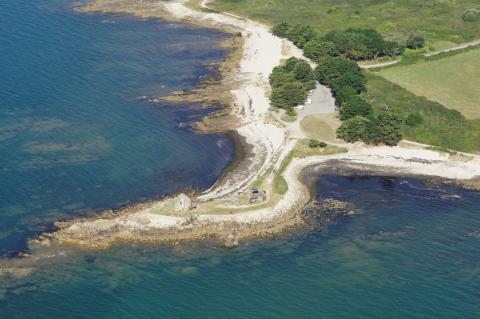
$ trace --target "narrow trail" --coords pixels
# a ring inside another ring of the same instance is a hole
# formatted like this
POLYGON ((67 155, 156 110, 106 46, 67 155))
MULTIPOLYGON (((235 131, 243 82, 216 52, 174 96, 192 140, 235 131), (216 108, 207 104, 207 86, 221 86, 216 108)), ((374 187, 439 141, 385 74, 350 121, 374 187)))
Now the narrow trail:
MULTIPOLYGON (((454 52, 460 50, 480 45, 480 39, 478 40, 477 40, 461 44, 451 48, 441 50, 430 52, 424 54, 425 57, 430 57, 444 53, 454 52)), ((401 60, 401 59, 398 60, 385 62, 367 65, 359 63, 360 68, 365 69, 380 68, 389 66, 397 64, 402 61, 401 60)))

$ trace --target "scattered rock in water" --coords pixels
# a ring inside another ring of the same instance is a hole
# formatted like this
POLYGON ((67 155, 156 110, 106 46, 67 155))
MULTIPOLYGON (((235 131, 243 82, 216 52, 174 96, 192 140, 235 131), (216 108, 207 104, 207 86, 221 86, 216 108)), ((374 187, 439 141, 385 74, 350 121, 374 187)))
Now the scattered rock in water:
POLYGON ((238 246, 239 244, 237 236, 233 233, 231 233, 227 235, 224 242, 224 247, 229 248, 233 248, 238 246))
POLYGON ((302 215, 304 221, 312 225, 321 226, 326 226, 334 224, 339 217, 347 216, 351 217, 355 214, 353 210, 348 210, 348 203, 344 202, 331 198, 327 198, 319 201, 315 201, 309 206, 303 210, 302 215))

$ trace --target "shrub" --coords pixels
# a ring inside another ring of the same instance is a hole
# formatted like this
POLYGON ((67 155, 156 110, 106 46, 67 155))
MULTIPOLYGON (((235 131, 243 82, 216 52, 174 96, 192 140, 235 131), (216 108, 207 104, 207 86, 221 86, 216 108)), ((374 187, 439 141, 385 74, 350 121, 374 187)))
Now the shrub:
POLYGON ((372 106, 361 97, 357 95, 354 95, 345 102, 340 110, 340 118, 342 121, 347 120, 356 116, 362 116, 366 118, 370 117, 373 112, 372 106))
POLYGON ((422 35, 418 35, 412 35, 408 38, 406 42, 406 46, 410 49, 416 49, 423 48, 425 45, 425 39, 422 35))
POLYGON ((405 124, 412 128, 417 127, 424 123, 424 120, 422 116, 418 112, 416 113, 409 114, 405 120, 405 124))
POLYGON ((462 20, 466 22, 473 22, 480 21, 480 8, 469 8, 471 9, 467 9, 462 15, 462 20))
POLYGON ((311 139, 310 139, 308 144, 310 148, 324 148, 328 145, 324 142, 321 142, 317 140, 311 139))
POLYGON ((287 115, 290 117, 296 117, 297 115, 297 114, 296 110, 291 107, 290 106, 287 110, 287 115))

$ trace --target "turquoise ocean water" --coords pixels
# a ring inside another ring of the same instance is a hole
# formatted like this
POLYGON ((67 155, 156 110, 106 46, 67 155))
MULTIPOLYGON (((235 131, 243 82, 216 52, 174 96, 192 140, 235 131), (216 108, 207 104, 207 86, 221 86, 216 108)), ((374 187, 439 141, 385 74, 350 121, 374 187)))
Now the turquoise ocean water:
POLYGON ((328 227, 320 221, 313 230, 282 235, 270 240, 245 243, 233 250, 214 247, 185 247, 173 249, 154 246, 122 245, 101 253, 77 253, 66 251, 55 257, 45 267, 40 260, 37 271, 26 279, 4 281, 0 309, 0 317, 5 318, 433 318, 480 318, 480 194, 452 187, 432 186, 418 180, 402 178, 324 176, 317 181, 318 198, 332 198, 349 201, 357 215, 332 220, 328 227))
POLYGON ((0 246, 0 254, 23 249, 25 238, 45 229, 55 220, 128 204, 180 191, 187 187, 204 189, 212 185, 231 160, 233 152, 232 141, 223 135, 200 136, 179 128, 179 124, 201 116, 207 111, 194 111, 190 105, 166 105, 146 102, 142 97, 160 96, 181 88, 192 88, 207 72, 206 63, 220 60, 228 52, 215 46, 215 42, 227 36, 219 32, 154 21, 139 21, 131 17, 100 15, 87 15, 73 12, 71 0, 0 1, 0 246))
MULTIPOLYGON (((153 245, 120 245, 103 252, 60 251, 37 261, 35 271, 25 278, 0 278, 0 318, 433 318, 480 318, 480 194, 450 186, 433 186, 416 179, 376 177, 344 177, 329 175, 317 178, 317 199, 332 198, 349 202, 356 214, 352 217, 328 218, 322 213, 311 230, 278 236, 271 240, 248 242, 233 250, 212 246, 189 245, 172 248, 153 245)), ((212 44, 224 34, 154 21, 140 22, 128 17, 73 14, 65 0, 0 2, 0 59, 3 71, 0 75, 0 155, 1 170, 0 199, 0 248, 5 252, 22 248, 24 239, 56 219, 170 193, 185 187, 208 187, 230 161, 232 154, 231 142, 223 136, 198 136, 177 127, 178 123, 200 114, 187 106, 152 105, 136 100, 138 96, 163 94, 175 88, 192 86, 206 71, 199 61, 220 59, 225 53, 212 44)))

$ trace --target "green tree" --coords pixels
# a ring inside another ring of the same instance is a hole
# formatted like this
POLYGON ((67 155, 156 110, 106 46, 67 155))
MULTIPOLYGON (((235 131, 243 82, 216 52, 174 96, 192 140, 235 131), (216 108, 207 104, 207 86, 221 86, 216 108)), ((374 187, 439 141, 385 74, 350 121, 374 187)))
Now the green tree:
POLYGON ((319 60, 316 68, 315 73, 317 80, 321 83, 325 85, 330 86, 335 79, 341 77, 347 73, 360 73, 360 69, 357 63, 338 57, 327 57, 319 60))
POLYGON ((382 110, 376 119, 371 119, 367 128, 366 133, 364 138, 367 143, 376 144, 380 144, 382 143, 391 146, 395 146, 401 141, 402 137, 401 126, 402 122, 402 118, 396 113, 390 110, 382 110))
POLYGON ((304 55, 308 58, 314 60, 312 61, 317 61, 321 58, 330 56, 334 56, 335 52, 335 48, 332 42, 324 41, 317 39, 313 39, 305 44, 304 49, 304 55))
POLYGON ((364 139, 366 132, 369 120, 361 116, 357 116, 344 121, 341 125, 337 130, 337 137, 342 139, 347 142, 350 143, 356 142, 364 139))
POLYGON ((370 117, 373 113, 372 106, 361 97, 358 95, 354 95, 347 100, 342 106, 340 110, 340 118, 342 121, 347 120, 356 116, 362 116, 366 118, 370 117))
POLYGON ((335 97, 337 104, 337 106, 341 106, 348 100, 357 95, 357 90, 354 88, 350 86, 344 86, 336 91, 335 93, 335 97))
POLYGON ((299 60, 295 66, 294 71, 293 69, 293 74, 296 80, 301 81, 304 85, 305 89, 308 91, 314 89, 316 85, 314 73, 310 65, 307 61, 303 60, 299 60))
POLYGON ((289 72, 286 72, 284 66, 278 66, 273 69, 273 70, 269 77, 270 83, 272 87, 280 86, 288 82, 292 82, 296 80, 293 74, 289 72))
POLYGON ((362 73, 358 72, 349 72, 337 78, 331 82, 330 87, 335 94, 339 90, 344 87, 348 86, 352 87, 359 93, 365 90, 367 82, 366 78, 362 73))
POLYGON ((303 48, 306 43, 312 40, 317 37, 317 33, 315 31, 311 26, 307 25, 299 24, 297 24, 290 28, 289 27, 288 35, 288 39, 290 39, 294 44, 300 48, 303 48))
POLYGON ((302 83, 297 81, 292 82, 288 82, 284 84, 279 86, 273 87, 272 92, 271 99, 272 105, 278 107, 287 109, 295 106, 304 103, 307 97, 307 91, 302 83))
POLYGON ((273 27, 272 29, 272 33, 277 36, 282 38, 286 38, 288 36, 289 24, 286 22, 281 22, 273 27))

